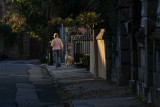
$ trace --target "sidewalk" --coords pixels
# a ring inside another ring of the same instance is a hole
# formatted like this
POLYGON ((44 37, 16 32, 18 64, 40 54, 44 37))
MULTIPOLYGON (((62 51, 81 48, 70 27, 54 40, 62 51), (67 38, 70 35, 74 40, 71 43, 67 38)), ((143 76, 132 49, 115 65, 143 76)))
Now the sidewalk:
POLYGON ((100 78, 95 77, 88 71, 84 68, 67 67, 64 65, 62 65, 62 67, 57 69, 55 66, 51 66, 45 65, 49 72, 52 76, 58 88, 58 90, 63 99, 64 100, 68 102, 70 107, 146 107, 133 97, 129 95, 130 91, 128 86, 123 87, 116 85, 118 84, 110 83, 100 78))

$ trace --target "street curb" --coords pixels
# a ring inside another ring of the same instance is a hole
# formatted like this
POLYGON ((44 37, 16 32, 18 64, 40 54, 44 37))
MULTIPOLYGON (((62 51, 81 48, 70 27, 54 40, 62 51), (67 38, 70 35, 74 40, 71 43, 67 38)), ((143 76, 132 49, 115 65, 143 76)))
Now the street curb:
MULTIPOLYGON (((54 84, 56 88, 58 88, 58 83, 57 80, 54 78, 55 76, 48 70, 47 65, 45 64, 44 67, 50 76, 52 77, 52 79, 55 84, 54 84)), ((64 105, 65 105, 65 102, 62 100, 62 102, 61 102, 61 107, 65 107, 64 105)), ((68 107, 70 107, 69 105, 68 107)), ((67 106, 66 106, 67 107, 67 106)))
POLYGON ((51 72, 50 70, 49 72, 47 65, 44 65, 45 69, 47 70, 49 74, 52 78, 56 86, 57 86, 58 82, 57 81, 54 77, 55 77, 51 72))
MULTIPOLYGON (((50 70, 49 72, 47 65, 45 63, 44 67, 48 72, 51 77, 52 77, 54 84, 55 82, 55 87, 58 88, 60 87, 60 85, 58 81, 57 80, 56 78, 55 80, 55 75, 52 74, 50 70)), ((70 100, 62 100, 62 107, 74 107, 74 106, 70 100)))

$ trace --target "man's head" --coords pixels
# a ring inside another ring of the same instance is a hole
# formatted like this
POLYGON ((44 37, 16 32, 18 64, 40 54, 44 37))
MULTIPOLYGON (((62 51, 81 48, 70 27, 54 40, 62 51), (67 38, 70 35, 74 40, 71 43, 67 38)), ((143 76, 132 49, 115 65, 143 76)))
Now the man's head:
POLYGON ((54 37, 53 35, 54 38, 58 38, 58 33, 54 33, 54 37))

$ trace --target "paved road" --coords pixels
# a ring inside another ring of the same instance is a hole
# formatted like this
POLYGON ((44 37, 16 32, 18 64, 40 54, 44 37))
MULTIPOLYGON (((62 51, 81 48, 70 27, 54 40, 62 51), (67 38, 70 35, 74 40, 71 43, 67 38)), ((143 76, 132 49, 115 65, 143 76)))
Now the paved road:
POLYGON ((61 103, 61 100, 59 96, 56 92, 56 89, 53 82, 52 81, 51 77, 50 77, 45 69, 39 65, 34 64, 34 61, 3 61, 1 62, 0 63, 0 107, 60 107, 61 103))

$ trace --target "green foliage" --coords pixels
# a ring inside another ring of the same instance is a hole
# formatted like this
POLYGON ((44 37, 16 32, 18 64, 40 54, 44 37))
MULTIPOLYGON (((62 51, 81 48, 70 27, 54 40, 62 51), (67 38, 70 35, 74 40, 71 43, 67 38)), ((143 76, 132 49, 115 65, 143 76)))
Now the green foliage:
POLYGON ((96 12, 84 12, 82 13, 78 16, 76 18, 76 22, 77 22, 81 25, 85 26, 92 27, 95 25, 97 25, 97 23, 98 23, 100 19, 99 20, 100 14, 96 14, 96 12))
POLYGON ((20 42, 18 41, 21 40, 23 36, 21 33, 12 32, 12 29, 10 25, 2 24, 4 23, 0 22, 0 33, 1 31, 4 36, 5 34, 4 39, 5 46, 9 46, 7 47, 14 46, 12 45, 16 42, 20 42))
POLYGON ((26 24, 28 25, 28 29, 33 29, 31 30, 35 29, 37 24, 43 24, 44 22, 44 20, 41 12, 42 12, 41 8, 41 4, 40 0, 14 0, 13 4, 18 11, 20 15, 21 16, 25 18, 26 18, 26 24))
MULTIPOLYGON (((41 1, 39 0, 14 0, 14 3, 13 4, 16 8, 18 12, 21 17, 25 18, 26 22, 25 20, 27 27, 26 25, 26 30, 32 32, 33 32, 37 35, 38 35, 42 38, 46 36, 45 34, 44 36, 44 31, 45 31, 50 27, 51 27, 49 22, 48 24, 48 18, 47 20, 44 14, 42 14, 42 12, 41 1)), ((47 32, 48 34, 48 31, 47 32)))
POLYGON ((46 50, 44 49, 47 49, 48 45, 48 43, 52 38, 53 33, 57 30, 57 26, 53 25, 49 19, 49 18, 46 17, 46 14, 43 13, 42 4, 41 5, 41 0, 14 0, 13 4, 15 8, 18 12, 19 16, 25 19, 25 24, 26 24, 25 28, 25 32, 27 32, 31 37, 35 38, 40 41, 41 45, 43 48, 43 52, 44 54, 46 50))
POLYGON ((13 5, 11 5, 9 1, 6 1, 5 14, 4 13, 3 18, 5 18, 5 21, 2 21, 1 19, 0 24, 0 29, 3 35, 4 35, 4 39, 5 47, 12 47, 14 43, 20 43, 22 42, 22 38, 23 36, 22 31, 25 29, 23 29, 25 25, 25 19, 24 19, 21 17, 19 15, 15 9, 13 5))
POLYGON ((90 55, 88 54, 83 54, 83 66, 87 68, 89 68, 90 62, 90 55))
POLYGON ((74 26, 76 24, 74 18, 73 20, 73 15, 71 13, 71 15, 63 20, 64 25, 67 26, 74 26))
POLYGON ((15 8, 11 5, 7 5, 6 7, 5 16, 4 16, 6 20, 6 25, 10 25, 12 29, 12 32, 18 32, 16 33, 20 32, 23 32, 26 25, 25 22, 25 18, 20 17, 20 15, 16 12, 18 11, 12 10, 15 8))
POLYGON ((114 65, 115 61, 118 56, 117 45, 117 37, 118 27, 120 26, 120 22, 119 17, 117 11, 117 0, 76 0, 69 0, 69 2, 70 3, 66 4, 65 10, 67 10, 67 15, 73 14, 73 20, 74 18, 78 21, 75 21, 80 23, 78 24, 85 25, 90 25, 92 28, 92 25, 96 25, 96 22, 100 22, 96 27, 102 29, 100 28, 105 28, 107 32, 104 36, 106 37, 104 38, 112 42, 112 57, 113 55, 112 61, 112 65, 114 65), (94 18, 94 16, 89 17, 86 14, 90 12, 95 12, 98 15, 95 15, 95 16, 99 15, 100 13, 100 16, 94 18), (93 19, 95 20, 92 20, 93 19))
POLYGON ((78 58, 83 58, 83 54, 75 54, 74 57, 74 61, 76 62, 80 62, 80 59, 78 58))
POLYGON ((105 38, 106 39, 112 42, 112 65, 116 64, 115 63, 116 58, 118 57, 117 44, 117 37, 118 27, 120 26, 120 22, 119 17, 117 11, 117 0, 81 0, 81 11, 92 11, 98 13, 96 14, 101 14, 99 20, 102 23, 100 23, 95 27, 102 29, 100 28, 105 28, 107 32, 106 33, 104 36, 105 38))
POLYGON ((40 63, 47 63, 46 55, 42 55, 39 60, 40 63))
POLYGON ((62 24, 63 23, 63 19, 60 17, 56 17, 58 18, 52 18, 51 23, 56 26, 62 24))
MULTIPOLYGON (((50 22, 49 18, 46 18, 44 14, 41 12, 43 12, 41 2, 41 0, 14 0, 14 4, 20 15, 21 16, 26 19, 26 26, 27 31, 32 32, 33 32, 34 36, 37 35, 39 36, 43 43, 47 44, 49 40, 48 40, 52 34, 52 31, 54 31, 58 25, 58 24, 65 23, 66 26, 71 24, 69 23, 75 23, 75 20, 81 25, 92 27, 92 26, 97 24, 98 21, 103 22, 98 25, 99 28, 105 28, 109 36, 106 36, 108 40, 112 41, 112 47, 113 63, 115 62, 115 58, 118 56, 117 47, 117 34, 119 23, 120 25, 119 19, 117 13, 117 0, 68 0, 64 0, 64 3, 66 3, 63 12, 60 17, 62 18, 51 18, 51 23, 47 23, 50 22), (96 14, 91 14, 91 13, 95 13, 96 14), (50 25, 52 24, 53 26, 50 25)), ((64 5, 64 4, 62 4, 60 5, 64 5)))
POLYGON ((93 26, 98 24, 100 21, 99 22, 100 18, 100 14, 96 14, 96 12, 84 12, 82 13, 75 17, 77 18, 74 19, 72 14, 69 16, 63 19, 61 17, 53 18, 51 22, 53 25, 59 25, 63 23, 65 26, 76 26, 74 25, 80 26, 89 27, 87 28, 93 27, 93 26))

